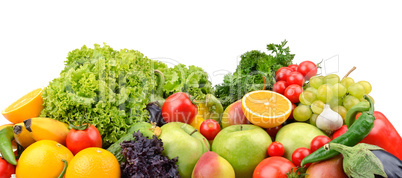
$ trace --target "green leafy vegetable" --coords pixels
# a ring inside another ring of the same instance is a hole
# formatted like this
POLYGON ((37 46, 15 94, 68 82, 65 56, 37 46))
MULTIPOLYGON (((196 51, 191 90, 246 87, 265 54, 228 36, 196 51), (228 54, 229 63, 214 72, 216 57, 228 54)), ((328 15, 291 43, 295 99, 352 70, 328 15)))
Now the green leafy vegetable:
POLYGON ((42 117, 49 117, 70 124, 76 124, 80 118, 86 118, 88 122, 96 126, 103 138, 103 147, 107 147, 118 140, 122 136, 126 133, 127 129, 134 123, 148 120, 149 115, 145 107, 150 101, 157 92, 159 86, 157 82, 158 75, 155 74, 154 70, 159 70, 165 73, 165 84, 163 90, 165 98, 169 95, 178 91, 188 90, 191 94, 211 92, 211 85, 207 78, 207 74, 200 68, 193 66, 188 68, 184 65, 180 64, 172 68, 168 68, 167 65, 161 62, 149 59, 139 52, 134 50, 123 49, 118 51, 105 44, 102 46, 95 44, 93 49, 84 46, 80 49, 72 50, 68 55, 64 70, 60 73, 60 77, 53 80, 49 84, 45 89, 42 95, 44 102, 44 108, 41 114, 42 117))
POLYGON ((287 66, 291 64, 295 54, 290 54, 289 47, 284 48, 287 42, 286 40, 279 44, 268 44, 267 48, 272 54, 267 54, 264 52, 253 50, 245 53, 241 55, 241 60, 236 70, 233 74, 228 74, 224 76, 224 80, 222 84, 215 86, 215 94, 220 100, 223 106, 226 107, 232 103, 242 98, 244 94, 245 94, 251 91, 263 89, 264 81, 262 76, 265 76, 266 85, 266 89, 271 89, 275 82, 275 72, 281 67, 287 66))
POLYGON ((206 94, 212 93, 212 87, 211 83, 208 79, 208 75, 202 68, 194 66, 188 66, 188 68, 183 64, 179 64, 171 68, 160 68, 165 77, 166 81, 163 89, 164 93, 163 92, 164 99, 171 95, 177 92, 187 92, 193 96, 197 96, 196 100, 197 99, 205 99, 206 94))

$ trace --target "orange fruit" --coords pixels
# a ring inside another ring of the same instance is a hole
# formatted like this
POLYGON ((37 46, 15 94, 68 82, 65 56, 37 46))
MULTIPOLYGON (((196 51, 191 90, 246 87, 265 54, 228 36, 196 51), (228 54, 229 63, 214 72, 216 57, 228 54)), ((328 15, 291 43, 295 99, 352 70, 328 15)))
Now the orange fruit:
POLYGON ((292 103, 284 96, 278 93, 272 91, 264 90, 260 90, 258 91, 254 91, 246 94, 242 99, 242 109, 246 117, 252 124, 265 128, 270 128, 278 126, 287 120, 292 110, 292 103))
POLYGON ((87 148, 77 153, 74 158, 70 162, 66 172, 66 178, 120 178, 121 174, 120 170, 120 166, 116 158, 113 154, 108 151, 101 148, 91 147, 92 148, 87 148))
POLYGON ((38 117, 43 108, 43 100, 41 96, 41 94, 44 88, 39 88, 33 91, 32 91, 16 101, 6 108, 2 113, 5 118, 14 124, 22 122, 27 119, 35 117, 38 117))
POLYGON ((71 151, 61 144, 51 140, 42 140, 34 143, 24 150, 19 159, 17 164, 16 173, 17 178, 54 178, 59 176, 63 170, 65 166, 64 162, 61 160, 65 160, 69 163, 73 157, 71 151))

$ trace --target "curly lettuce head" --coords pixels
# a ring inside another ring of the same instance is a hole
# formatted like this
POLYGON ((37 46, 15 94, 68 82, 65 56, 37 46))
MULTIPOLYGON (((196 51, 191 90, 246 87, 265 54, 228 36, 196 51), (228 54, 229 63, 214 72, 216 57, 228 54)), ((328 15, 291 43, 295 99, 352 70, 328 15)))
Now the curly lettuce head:
POLYGON ((95 44, 93 49, 84 46, 80 49, 72 50, 68 55, 64 70, 60 73, 60 77, 52 80, 42 94, 44 105, 41 116, 48 117, 70 124, 77 124, 81 118, 97 127, 103 139, 104 148, 118 140, 126 131, 132 123, 148 120, 148 112, 144 109, 149 100, 152 92, 156 87, 156 82, 154 72, 155 66, 166 68, 166 64, 151 60, 138 51, 123 49, 119 51, 114 50, 109 46, 105 44, 102 46, 95 44))

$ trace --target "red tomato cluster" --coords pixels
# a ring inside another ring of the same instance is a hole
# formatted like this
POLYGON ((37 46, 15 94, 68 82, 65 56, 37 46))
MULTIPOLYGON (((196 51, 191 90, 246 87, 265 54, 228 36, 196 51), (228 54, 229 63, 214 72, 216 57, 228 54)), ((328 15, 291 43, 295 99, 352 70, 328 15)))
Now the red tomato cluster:
POLYGON ((276 82, 273 87, 273 91, 284 95, 293 103, 299 103, 299 96, 303 91, 302 87, 307 79, 308 80, 313 76, 317 75, 317 68, 316 64, 310 61, 304 61, 298 65, 296 64, 289 65, 288 67, 282 67, 276 71, 275 76, 276 82))

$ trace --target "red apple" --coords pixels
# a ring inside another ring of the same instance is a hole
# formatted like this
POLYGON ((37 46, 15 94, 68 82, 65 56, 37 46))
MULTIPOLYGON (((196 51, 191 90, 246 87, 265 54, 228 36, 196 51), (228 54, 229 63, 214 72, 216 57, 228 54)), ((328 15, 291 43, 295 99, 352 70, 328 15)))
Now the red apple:
POLYGON ((247 124, 251 124, 250 123, 245 116, 242 109, 242 105, 241 100, 239 100, 227 107, 223 113, 222 118, 222 129, 232 125, 247 124))

